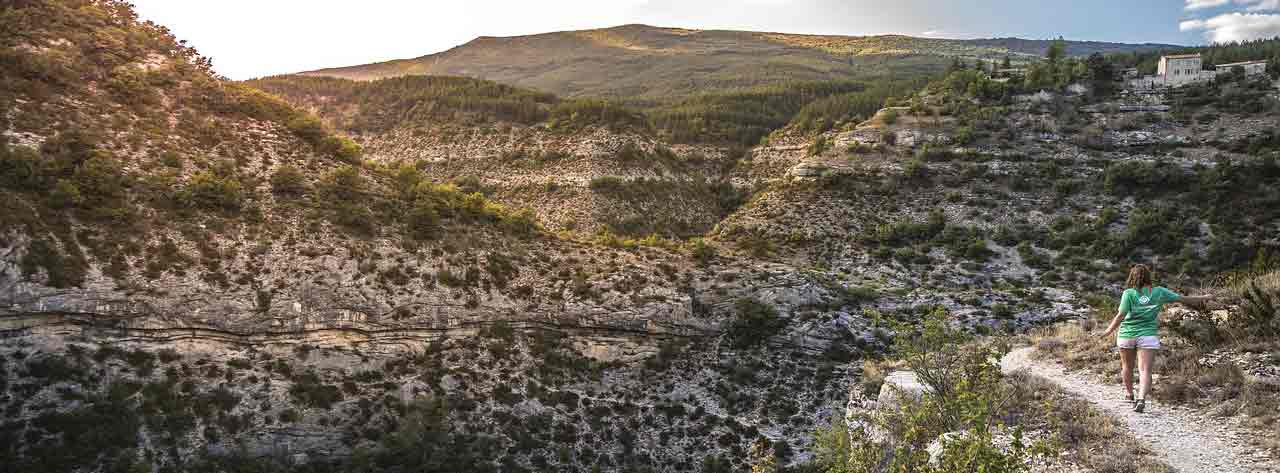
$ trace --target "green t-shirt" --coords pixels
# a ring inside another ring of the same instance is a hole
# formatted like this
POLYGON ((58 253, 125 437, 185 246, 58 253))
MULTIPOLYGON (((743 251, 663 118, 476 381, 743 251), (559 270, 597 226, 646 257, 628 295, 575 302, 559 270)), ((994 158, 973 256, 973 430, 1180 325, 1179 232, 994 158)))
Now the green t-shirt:
POLYGON ((1157 286, 1152 288, 1126 289, 1122 295, 1119 312, 1125 315, 1118 333, 1118 338, 1132 338, 1157 335, 1158 323, 1157 318, 1164 304, 1174 302, 1181 298, 1180 295, 1166 288, 1157 286))

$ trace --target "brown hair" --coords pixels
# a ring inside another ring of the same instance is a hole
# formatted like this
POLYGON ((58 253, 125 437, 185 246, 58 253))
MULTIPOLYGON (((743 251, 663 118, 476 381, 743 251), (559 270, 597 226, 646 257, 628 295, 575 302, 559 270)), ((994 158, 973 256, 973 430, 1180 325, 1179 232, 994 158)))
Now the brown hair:
POLYGON ((1136 264, 1131 267, 1126 284, 1126 288, 1139 288, 1151 286, 1153 283, 1152 271, 1147 265, 1141 264, 1136 264))

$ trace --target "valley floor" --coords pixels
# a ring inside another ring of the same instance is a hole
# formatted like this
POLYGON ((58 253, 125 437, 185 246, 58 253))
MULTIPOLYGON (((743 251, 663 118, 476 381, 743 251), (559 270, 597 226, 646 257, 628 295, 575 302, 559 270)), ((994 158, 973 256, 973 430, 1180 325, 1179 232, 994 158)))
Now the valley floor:
POLYGON ((1006 373, 1022 370, 1052 381, 1071 394, 1087 400, 1097 409, 1123 421, 1128 428, 1160 458, 1179 472, 1186 473, 1215 472, 1227 473, 1280 472, 1280 466, 1263 451, 1249 445, 1246 431, 1232 426, 1225 422, 1208 418, 1190 409, 1181 408, 1149 400, 1148 411, 1143 414, 1134 413, 1124 398, 1123 388, 1115 384, 1104 384, 1083 373, 1067 372, 1061 364, 1032 359, 1033 347, 1023 347, 1010 352, 1001 362, 1006 373))

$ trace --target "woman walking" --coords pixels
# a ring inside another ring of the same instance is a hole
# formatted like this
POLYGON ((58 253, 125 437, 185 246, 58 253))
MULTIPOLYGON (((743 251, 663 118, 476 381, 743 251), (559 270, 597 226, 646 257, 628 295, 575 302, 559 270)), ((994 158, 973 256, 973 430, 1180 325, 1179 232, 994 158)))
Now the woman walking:
POLYGON ((1160 347, 1158 332, 1158 317, 1165 304, 1178 302, 1182 303, 1199 304, 1209 300, 1208 296, 1192 297, 1180 295, 1164 287, 1153 285, 1152 271, 1146 265, 1138 264, 1130 269, 1125 290, 1122 294, 1119 309, 1102 338, 1107 339, 1118 330, 1116 344, 1120 351, 1123 384, 1135 411, 1140 413, 1145 410, 1145 400, 1150 391, 1151 371, 1156 352, 1160 347), (1133 368, 1136 360, 1141 384, 1135 398, 1133 387, 1133 368))

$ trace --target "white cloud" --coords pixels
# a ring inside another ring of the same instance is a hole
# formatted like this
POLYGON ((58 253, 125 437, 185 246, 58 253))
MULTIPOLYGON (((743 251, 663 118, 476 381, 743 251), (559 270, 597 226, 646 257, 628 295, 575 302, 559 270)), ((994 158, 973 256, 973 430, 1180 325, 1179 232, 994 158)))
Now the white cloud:
POLYGON ((1265 11, 1280 10, 1280 0, 1237 0, 1237 3, 1240 3, 1248 5, 1246 9, 1250 11, 1265 11))
POLYGON ((1215 16, 1205 20, 1195 19, 1181 22, 1179 26, 1180 30, 1185 32, 1203 30, 1206 38, 1215 43, 1247 40, 1280 36, 1280 14, 1270 14, 1233 12, 1215 16))
POLYGON ((1196 19, 1188 20, 1180 22, 1179 27, 1179 31, 1187 32, 1202 29, 1206 27, 1204 20, 1196 19))
POLYGON ((1231 2, 1231 0, 1186 0, 1185 10, 1196 10, 1219 7, 1227 4, 1231 2))
POLYGON ((1208 9, 1221 7, 1232 3, 1245 7, 1247 11, 1265 11, 1280 10, 1280 0, 1184 0, 1185 4, 1184 8, 1189 11, 1208 9))

